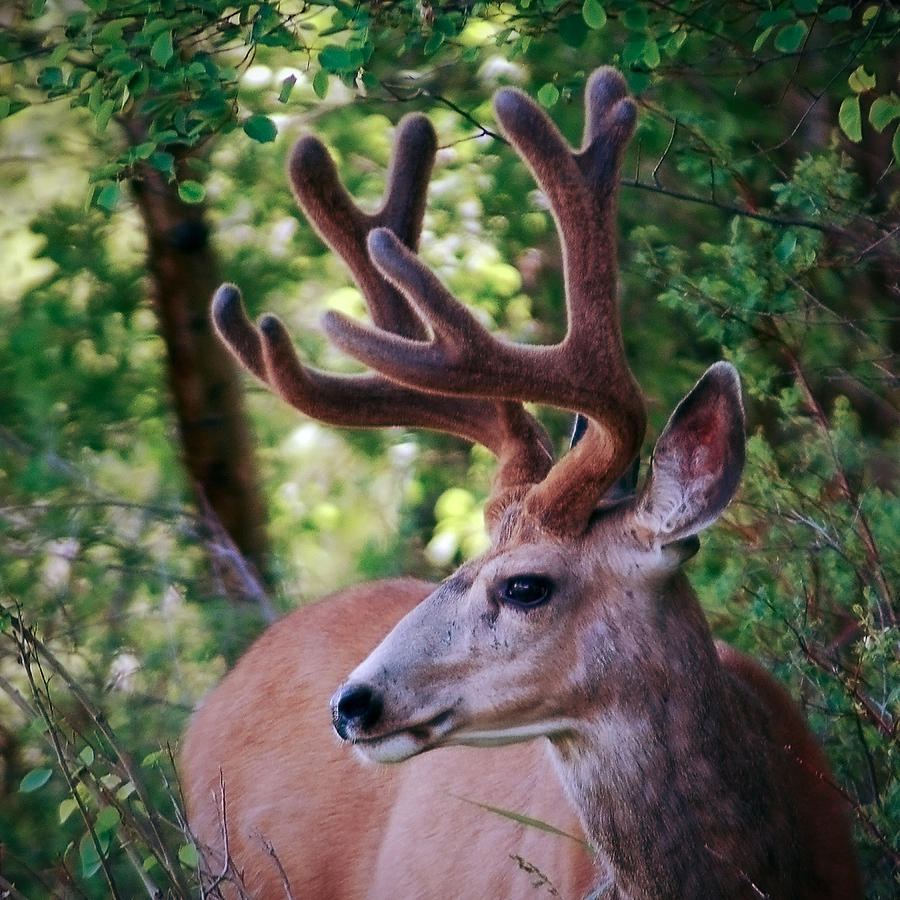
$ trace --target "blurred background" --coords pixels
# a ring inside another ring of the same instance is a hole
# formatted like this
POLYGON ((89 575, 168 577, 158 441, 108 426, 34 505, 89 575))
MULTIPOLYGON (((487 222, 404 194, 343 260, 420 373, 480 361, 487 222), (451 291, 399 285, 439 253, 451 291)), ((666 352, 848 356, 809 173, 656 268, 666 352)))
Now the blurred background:
MULTIPOLYGON (((789 687, 825 746, 855 830, 869 898, 896 897, 900 867, 900 630, 898 626, 898 381, 900 94, 900 12, 891 2, 559 2, 184 2, 180 0, 12 0, 0 10, 0 773, 0 894, 16 897, 191 896, 198 894, 195 850, 183 828, 174 755, 189 712, 268 622, 292 608, 359 580, 401 574, 440 578, 485 545, 481 514, 494 466, 489 452, 448 437, 399 429, 371 432, 333 429, 305 419, 236 368, 211 334, 206 310, 221 280, 237 282, 252 318, 270 310, 286 321, 304 361, 336 372, 359 368, 328 345, 317 324, 326 308, 365 317, 362 296, 292 203, 284 159, 297 136, 313 130, 328 145, 350 193, 372 211, 383 191, 395 124, 410 111, 430 116, 440 142, 420 252, 442 279, 492 330, 518 341, 553 343, 565 330, 560 253, 552 220, 524 165, 499 137, 489 98, 500 85, 517 85, 536 97, 574 145, 581 139, 583 82, 598 64, 620 67, 639 103, 639 124, 624 164, 619 213, 622 321, 628 356, 648 399, 652 437, 709 362, 730 358, 742 372, 748 410, 749 457, 741 492, 688 569, 716 633, 753 654, 789 687)), ((571 417, 540 410, 562 452, 571 417)))

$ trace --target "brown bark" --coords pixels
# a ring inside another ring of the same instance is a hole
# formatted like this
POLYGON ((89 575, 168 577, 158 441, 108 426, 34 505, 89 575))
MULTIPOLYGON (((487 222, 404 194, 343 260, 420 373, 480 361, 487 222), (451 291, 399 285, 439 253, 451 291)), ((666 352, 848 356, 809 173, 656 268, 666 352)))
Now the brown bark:
POLYGON ((218 261, 210 243, 203 205, 186 204, 178 195, 176 186, 148 165, 140 168, 133 188, 148 240, 148 270, 161 334, 167 348, 169 384, 180 433, 184 463, 197 495, 199 510, 211 509, 243 555, 263 574, 266 569, 267 543, 263 505, 255 477, 256 467, 236 367, 213 332, 209 314, 210 299, 220 282, 218 261))

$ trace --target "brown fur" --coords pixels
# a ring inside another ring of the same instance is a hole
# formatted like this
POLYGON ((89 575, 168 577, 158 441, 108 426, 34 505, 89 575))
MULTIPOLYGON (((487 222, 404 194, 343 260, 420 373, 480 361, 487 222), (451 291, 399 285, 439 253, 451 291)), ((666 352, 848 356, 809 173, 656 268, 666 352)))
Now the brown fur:
POLYGON ((262 843, 271 841, 296 898, 397 900, 460 897, 519 900, 552 896, 512 857, 518 857, 545 875, 565 899, 584 897, 596 874, 579 825, 547 757, 547 748, 535 742, 490 750, 451 748, 424 755, 399 768, 366 765, 338 741, 331 729, 327 700, 338 683, 432 586, 411 579, 361 586, 291 614, 265 633, 196 712, 181 747, 180 770, 190 824, 201 845, 208 847, 207 866, 212 873, 221 872, 223 851, 220 776, 224 785, 229 852, 248 893, 255 898, 284 897, 279 869, 262 843), (475 803, 503 808, 547 822, 574 836, 575 840, 548 834, 483 809, 475 803))
MULTIPOLYGON (((251 897, 283 897, 281 873, 263 844, 270 841, 296 896, 339 900, 468 897, 518 899, 551 896, 513 857, 533 866, 568 900, 579 900, 598 879, 590 853, 580 843, 516 823, 473 804, 494 806, 551 824, 583 841, 585 836, 562 788, 545 743, 537 741, 500 748, 450 748, 429 752, 395 768, 365 765, 335 739, 329 721, 328 698, 333 688, 433 585, 405 579, 360 586, 291 614, 263 635, 195 714, 180 752, 180 769, 190 823, 200 844, 208 848, 207 865, 212 874, 222 871, 221 777, 225 789, 228 842, 233 866, 251 897)), ((754 662, 726 645, 716 646, 732 691, 757 707, 772 727, 772 745, 792 774, 791 801, 801 841, 811 848, 810 867, 820 875, 822 888, 804 896, 845 900, 861 896, 840 797, 831 784, 826 762, 783 689, 754 662)), ((680 853, 679 823, 650 820, 652 832, 673 831, 674 850, 680 853)), ((721 812, 714 798, 708 804, 714 816, 721 812)), ((237 895, 225 881, 225 894, 237 895)), ((748 897, 759 897, 745 884, 748 897)))

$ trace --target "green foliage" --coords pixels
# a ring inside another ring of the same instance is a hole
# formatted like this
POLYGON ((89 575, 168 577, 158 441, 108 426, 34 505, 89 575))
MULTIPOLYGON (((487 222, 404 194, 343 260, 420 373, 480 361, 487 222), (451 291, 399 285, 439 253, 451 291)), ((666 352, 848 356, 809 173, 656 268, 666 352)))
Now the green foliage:
MULTIPOLYGON (((886 410, 867 411, 872 418, 865 425, 847 397, 827 391, 831 383, 855 398, 888 394, 891 386, 882 366, 891 356, 886 320, 850 318, 847 287, 877 284, 878 261, 836 257, 823 232, 814 227, 786 227, 733 218, 725 243, 701 243, 691 255, 661 242, 658 226, 640 228, 638 259, 663 289, 659 299, 692 318, 701 337, 724 348, 739 366, 750 401, 752 432, 742 495, 728 516, 732 536, 752 552, 727 552, 728 532, 716 532, 695 576, 708 597, 729 597, 708 607, 717 630, 770 663, 805 701, 816 731, 841 752, 832 757, 839 783, 846 786, 848 803, 870 832, 889 842, 898 811, 893 783, 897 776, 896 720, 900 712, 897 600, 898 569, 896 472, 883 487, 879 460, 898 458, 897 426, 881 419, 886 410)), ((798 210, 837 229, 858 210, 858 183, 839 154, 823 153, 799 161, 790 180, 772 186, 776 211, 798 210)), ((871 896, 888 896, 891 865, 880 847, 863 843, 864 866, 869 873, 882 872, 883 888, 873 879, 871 896)))
POLYGON ((250 137, 260 143, 268 143, 274 141, 277 136, 277 127, 271 119, 265 116, 259 115, 255 115, 246 120, 243 124, 243 130, 250 137))
MULTIPOLYGON (((17 870, 24 867, 42 886, 50 888, 40 870, 62 864, 88 896, 120 896, 162 890, 170 895, 187 897, 192 845, 184 843, 183 824, 178 819, 179 800, 170 757, 163 753, 152 753, 138 764, 132 755, 140 740, 126 727, 127 738, 89 698, 90 675, 74 673, 72 659, 68 664, 61 662, 59 640, 55 651, 22 622, 21 609, 0 604, 0 663, 4 663, 8 644, 17 652, 25 678, 22 688, 0 676, 2 685, 18 716, 24 715, 36 726, 35 735, 43 738, 46 759, 52 759, 54 767, 42 765, 27 771, 0 817, 4 825, 5 876, 7 884, 15 884, 17 870), (33 825, 36 814, 55 823, 36 845, 28 846, 28 827, 33 825), (166 808, 175 809, 175 817, 169 818, 166 808), (34 795, 22 803, 21 795, 34 795), (15 830, 7 819, 11 812, 15 830)), ((105 706, 121 719, 112 703, 105 706)), ((135 678, 133 669, 126 677, 135 678)))
MULTIPOLYGON (((160 4, 141 1, 110 6, 106 3, 37 4, 13 11, 16 28, 6 29, 0 43, 1 72, 0 91, 6 116, 47 100, 65 101, 71 108, 85 110, 99 135, 115 120, 133 136, 129 147, 114 160, 94 170, 94 203, 108 211, 114 209, 112 183, 129 176, 138 162, 145 161, 168 177, 173 177, 172 154, 183 155, 217 135, 229 132, 237 122, 239 77, 259 48, 274 47, 301 52, 306 46, 294 16, 281 14, 275 4, 181 3, 160 4)), ((272 141, 275 127, 264 116, 250 116, 243 128, 253 140, 272 141)))
MULTIPOLYGON (((706 363, 725 355, 740 367, 747 397, 750 439, 743 491, 691 567, 715 630, 759 658, 788 683, 825 746, 854 822, 870 898, 895 896, 900 798, 897 752, 898 691, 896 318, 899 109, 897 78, 898 9, 891 5, 782 0, 762 5, 532 0, 515 4, 390 2, 378 3, 47 3, 13 4, 0 35, 0 174, 8 204, 0 235, 9 264, 0 299, 5 338, 0 344, 0 689, 0 829, 4 877, 26 895, 50 895, 64 876, 88 896, 161 890, 191 893, 197 852, 177 821, 178 791, 168 758, 190 709, 261 627, 259 612, 233 604, 209 535, 190 506, 166 390, 166 360, 144 284, 143 242, 127 182, 149 165, 188 203, 208 206, 225 277, 242 285, 251 315, 273 308, 286 320, 305 361, 333 371, 355 368, 325 342, 316 325, 326 307, 362 314, 361 296, 292 206, 283 172, 290 138, 313 125, 332 149, 346 186, 369 210, 377 205, 387 172, 392 124, 412 108, 429 113, 441 141, 420 254, 489 326, 517 340, 550 342, 562 337, 564 306, 555 229, 522 162, 498 140, 487 98, 499 84, 516 83, 538 98, 573 142, 580 136, 582 82, 596 64, 618 65, 639 97, 640 121, 620 192, 623 336, 657 430, 706 363)), ((266 391, 249 390, 277 566, 276 604, 282 608, 365 577, 404 573, 439 577, 484 545, 481 514, 494 466, 488 453, 435 435, 338 432, 297 418, 266 391)), ((568 417, 541 410, 559 447, 564 446, 568 417)))

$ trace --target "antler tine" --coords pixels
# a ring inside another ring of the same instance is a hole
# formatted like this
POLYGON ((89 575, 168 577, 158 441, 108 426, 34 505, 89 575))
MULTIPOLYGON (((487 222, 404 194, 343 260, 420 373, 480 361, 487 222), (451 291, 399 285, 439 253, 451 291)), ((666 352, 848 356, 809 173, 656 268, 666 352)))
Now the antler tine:
POLYGON ((622 154, 635 126, 635 108, 621 76, 612 69, 599 69, 590 79, 586 93, 586 120, 582 149, 574 154, 556 128, 539 107, 519 90, 500 91, 494 101, 501 126, 529 167, 549 200, 563 248, 569 326, 564 341, 556 346, 513 345, 492 337, 446 290, 420 260, 385 230, 373 231, 369 241, 370 257, 386 278, 407 296, 431 328, 432 338, 425 341, 364 327, 334 313, 325 322, 333 342, 375 369, 400 382, 464 395, 491 396, 547 403, 587 414, 593 421, 585 438, 529 497, 528 505, 551 531, 566 532, 584 528, 600 494, 616 480, 640 448, 646 420, 642 396, 625 359, 617 310, 615 214, 618 174, 622 154))
MULTIPOLYGON (((274 390, 290 405, 318 420, 330 425, 362 427, 389 427, 401 424, 454 434, 485 446, 502 460, 529 472, 549 469, 549 439, 533 417, 519 419, 512 410, 498 412, 497 403, 485 400, 458 398, 416 391, 393 382, 378 374, 334 375, 306 366, 300 361, 283 323, 273 314, 263 316, 257 329, 246 316, 239 289, 226 283, 215 292, 212 305, 212 318, 218 334, 237 359, 254 375, 274 390), (537 444, 538 450, 528 452, 535 459, 531 462, 509 442, 514 436, 520 443, 537 444)), ((523 473, 515 484, 528 484, 523 473)))
POLYGON ((639 452, 647 424, 643 397, 625 358, 618 313, 617 276, 616 206, 621 158, 636 126, 636 107, 621 73, 606 66, 595 71, 586 84, 584 133, 581 150, 573 155, 555 127, 527 96, 511 90, 497 98, 497 113, 505 132, 527 162, 549 202, 562 243, 568 319, 567 333, 561 348, 568 372, 583 372, 603 390, 593 403, 584 404, 579 410, 591 419, 584 437, 528 496, 528 509, 543 518, 551 530, 564 531, 580 528, 590 519, 596 500, 616 482, 639 452))
POLYGON ((423 222, 428 184, 437 148, 436 136, 430 122, 423 115, 413 114, 402 119, 398 127, 386 191, 381 207, 374 214, 367 214, 358 208, 341 183, 332 158, 322 143, 312 135, 297 141, 289 162, 289 173, 298 203, 325 242, 345 261, 364 295, 374 323, 386 332, 423 339, 425 332, 419 318, 405 297, 385 281, 373 266, 366 250, 366 237, 373 228, 388 227, 409 249, 416 250, 423 222))
POLYGON ((268 384, 268 379, 262 342, 259 332, 247 317, 238 287, 231 284, 223 284, 216 291, 213 297, 211 308, 211 316, 216 332, 225 345, 242 365, 260 380, 268 384))
POLYGON ((591 76, 586 87, 585 103, 586 115, 582 149, 573 154, 562 136, 543 111, 526 95, 511 88, 498 93, 494 105, 504 132, 528 164, 540 188, 547 197, 561 238, 568 314, 567 352, 595 356, 599 347, 624 359, 619 334, 617 307, 615 206, 621 157, 635 128, 636 108, 619 71, 602 67, 591 76))

